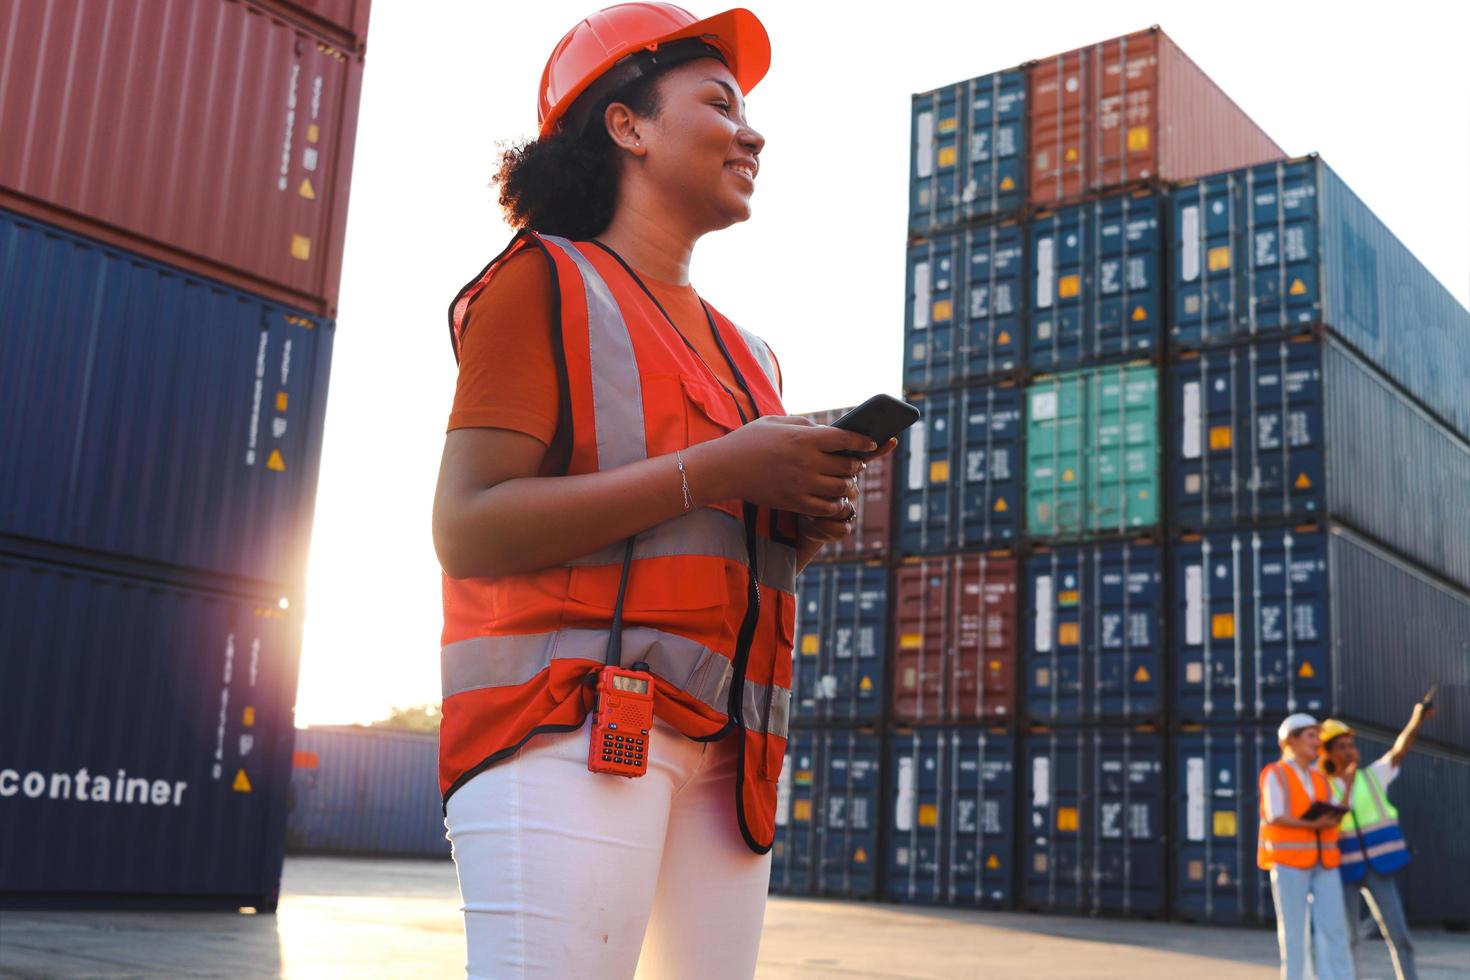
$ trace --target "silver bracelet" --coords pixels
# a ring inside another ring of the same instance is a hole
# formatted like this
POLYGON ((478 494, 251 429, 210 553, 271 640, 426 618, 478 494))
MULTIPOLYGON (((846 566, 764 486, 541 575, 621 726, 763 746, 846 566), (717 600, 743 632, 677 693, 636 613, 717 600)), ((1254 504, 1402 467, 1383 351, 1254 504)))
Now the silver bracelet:
POLYGON ((694 507, 686 470, 681 451, 676 450, 676 463, 681 479, 683 498, 683 513, 690 513, 694 507))

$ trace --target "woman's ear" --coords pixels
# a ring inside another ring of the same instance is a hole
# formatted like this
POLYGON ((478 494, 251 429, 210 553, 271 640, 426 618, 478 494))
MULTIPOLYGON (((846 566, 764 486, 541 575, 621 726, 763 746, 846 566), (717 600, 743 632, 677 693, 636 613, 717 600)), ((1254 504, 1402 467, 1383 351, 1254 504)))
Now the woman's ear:
POLYGON ((615 145, 636 156, 643 156, 646 152, 637 131, 637 118, 629 107, 621 103, 613 102, 605 109, 604 122, 610 137, 615 145))

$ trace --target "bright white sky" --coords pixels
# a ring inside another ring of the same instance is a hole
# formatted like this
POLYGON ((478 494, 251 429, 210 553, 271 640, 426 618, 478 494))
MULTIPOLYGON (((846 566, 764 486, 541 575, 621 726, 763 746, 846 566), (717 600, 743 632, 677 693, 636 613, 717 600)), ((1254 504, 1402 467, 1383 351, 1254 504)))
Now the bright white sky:
MULTIPOLYGON (((748 118, 767 138, 752 220, 700 243, 691 280, 717 307, 770 341, 782 362, 791 411, 851 405, 880 390, 900 390, 910 94, 1158 24, 1291 155, 1318 151, 1460 300, 1470 304, 1470 66, 1462 46, 1470 25, 1449 21, 1458 4, 1400 1, 1387 8, 1355 2, 1244 2, 1192 4, 1130 0, 1017 3, 909 1, 894 5, 748 0, 773 37, 773 67, 748 101, 748 118)), ((510 238, 488 185, 498 143, 534 133, 537 81, 551 46, 599 0, 509 3, 498 0, 375 0, 353 180, 344 273, 311 566, 297 724, 368 721, 402 705, 438 700, 439 571, 430 540, 430 507, 455 375, 444 314, 449 300, 510 238)), ((726 8, 702 3, 701 16, 726 8)))

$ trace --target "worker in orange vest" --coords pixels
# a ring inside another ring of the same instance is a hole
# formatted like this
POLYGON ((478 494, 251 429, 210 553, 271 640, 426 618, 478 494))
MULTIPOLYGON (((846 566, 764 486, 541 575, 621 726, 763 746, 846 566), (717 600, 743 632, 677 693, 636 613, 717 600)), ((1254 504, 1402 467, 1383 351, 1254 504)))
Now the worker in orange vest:
POLYGON ((770 65, 769 38, 757 17, 742 8, 702 19, 667 3, 622 3, 581 20, 555 47, 541 76, 537 139, 505 151, 497 177, 501 202, 518 235, 451 303, 450 334, 460 370, 434 507, 434 539, 443 574, 441 790, 463 897, 470 977, 669 977, 736 978, 753 976, 765 902, 790 699, 795 575, 825 542, 850 534, 864 461, 894 447, 785 413, 779 368, 770 347, 707 304, 687 279, 696 240, 747 218, 765 141, 747 122, 745 98, 770 65))
POLYGON ((1352 980, 1353 975, 1339 872, 1338 829, 1344 810, 1310 816, 1309 812, 1335 803, 1333 789, 1326 776, 1315 765, 1320 749, 1320 726, 1313 716, 1296 712, 1285 719, 1277 729, 1283 758, 1264 767, 1259 776, 1260 822, 1258 837, 1258 866, 1270 872, 1283 980, 1304 980, 1307 976, 1308 918, 1317 980, 1352 980))

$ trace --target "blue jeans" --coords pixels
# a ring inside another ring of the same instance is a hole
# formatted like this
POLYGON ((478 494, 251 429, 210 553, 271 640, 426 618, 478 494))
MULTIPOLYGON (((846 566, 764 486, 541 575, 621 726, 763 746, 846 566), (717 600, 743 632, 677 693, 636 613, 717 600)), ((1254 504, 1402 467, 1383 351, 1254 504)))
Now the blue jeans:
POLYGON ((1370 909, 1389 947, 1398 980, 1417 980, 1413 948, 1401 899, 1393 877, 1381 875, 1369 869, 1364 880, 1344 883, 1346 913, 1355 967, 1358 942, 1357 927, 1362 898, 1366 892, 1370 909))
POLYGON ((1354 980, 1342 882, 1336 868, 1328 869, 1319 865, 1309 870, 1280 866, 1271 870, 1272 891, 1276 909, 1277 930, 1283 980, 1307 980, 1307 941, 1309 904, 1315 973, 1318 980, 1354 980))

